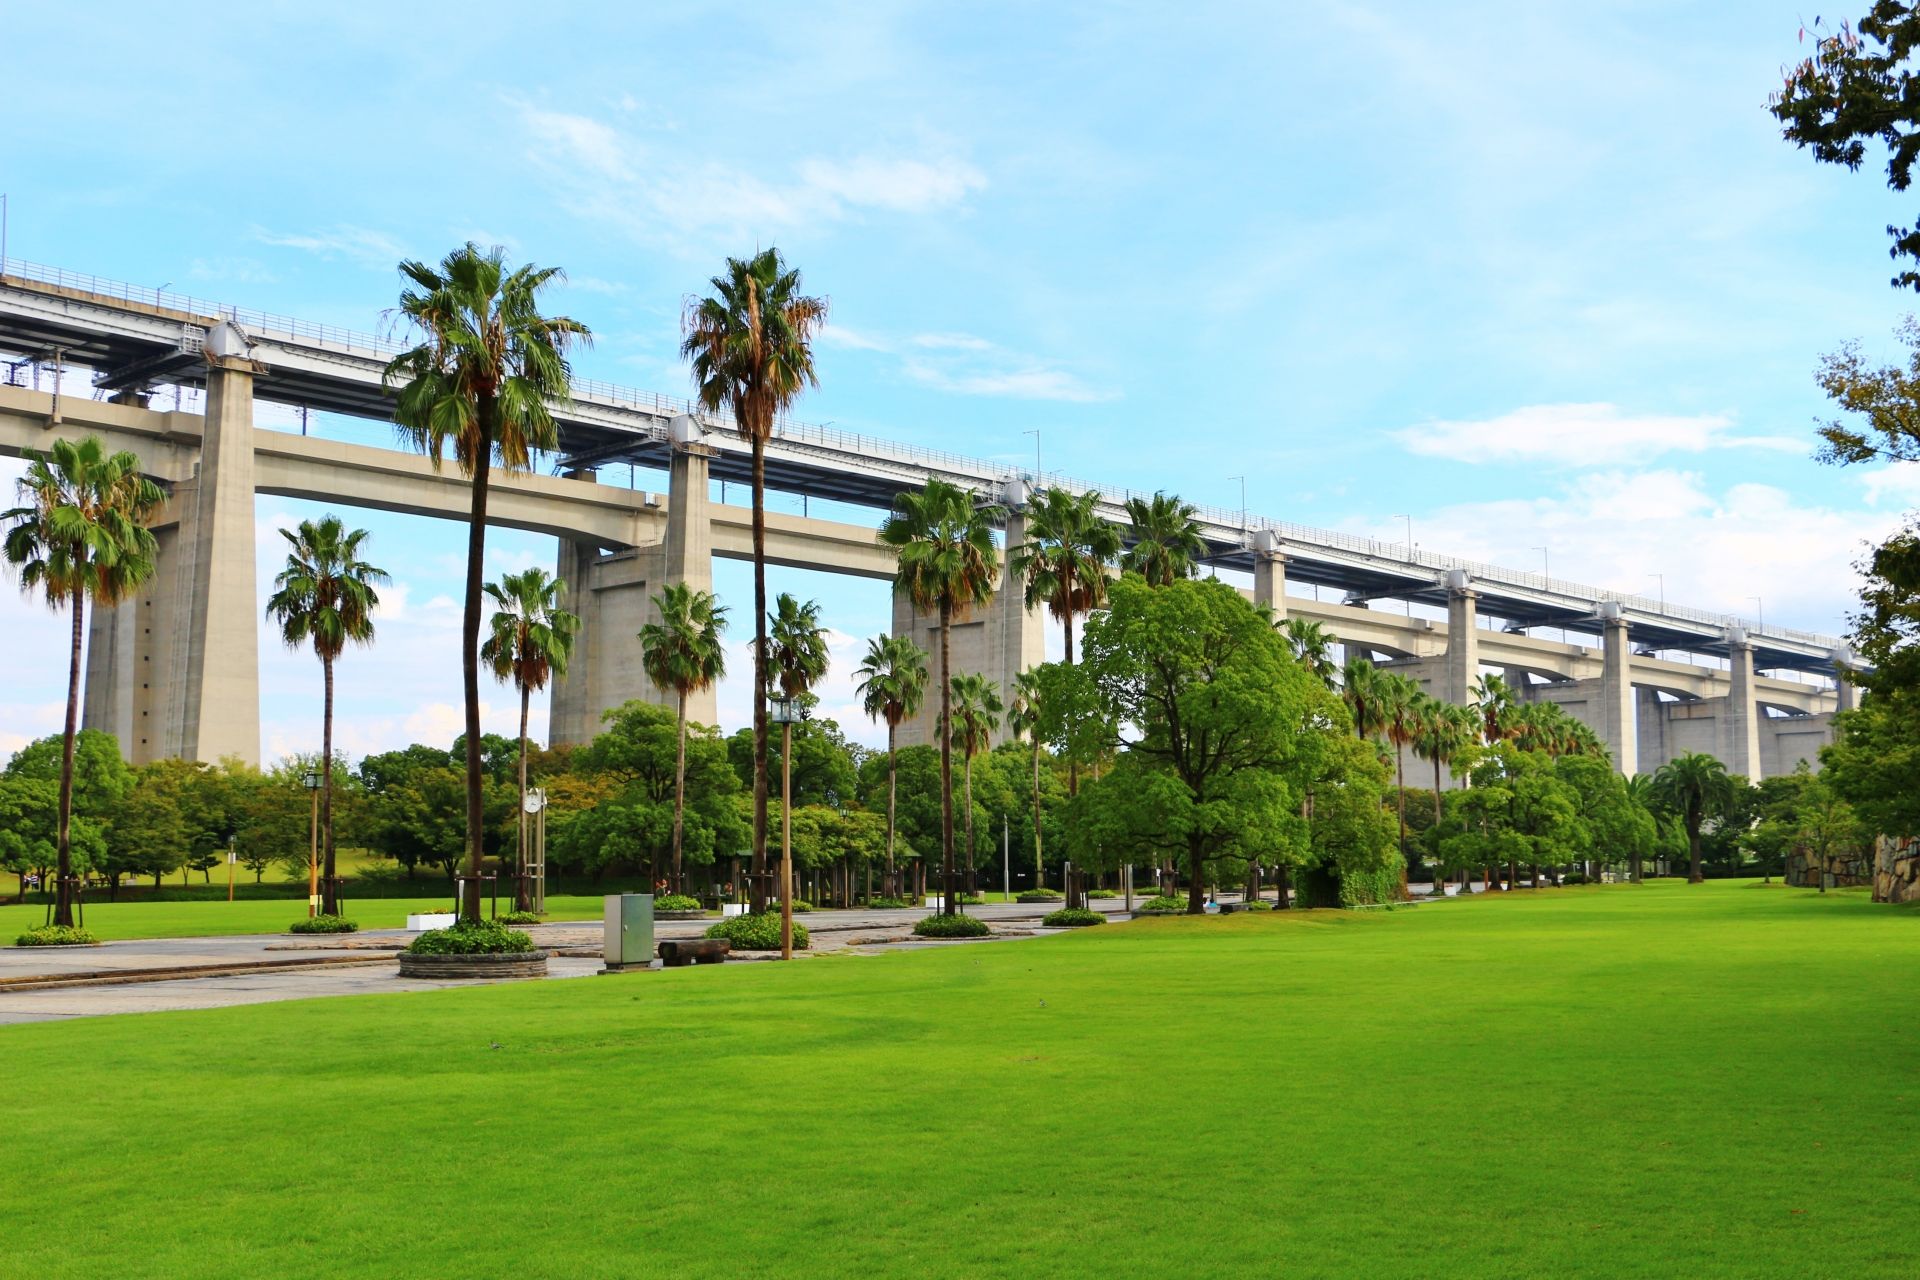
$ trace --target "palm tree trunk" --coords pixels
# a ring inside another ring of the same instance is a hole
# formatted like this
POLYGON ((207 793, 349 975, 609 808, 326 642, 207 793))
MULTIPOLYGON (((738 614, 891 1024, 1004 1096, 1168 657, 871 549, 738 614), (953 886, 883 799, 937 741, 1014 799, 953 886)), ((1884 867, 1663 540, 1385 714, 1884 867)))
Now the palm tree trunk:
POLYGON ((519 740, 519 772, 518 783, 519 807, 517 817, 516 886, 515 910, 530 910, 532 905, 526 871, 528 856, 528 817, 526 806, 528 791, 528 724, 530 708, 530 687, 522 683, 519 740))
POLYGON ((781 903, 781 947, 783 960, 791 960, 792 954, 793 884, 791 854, 791 721, 782 723, 782 836, 780 881, 781 903))
POLYGON ((674 893, 684 893, 683 870, 683 830, 686 754, 686 692, 683 688, 678 695, 675 789, 672 837, 672 872, 674 893))
POLYGON ((71 641, 69 681, 65 720, 59 792, 56 873, 56 891, 53 924, 71 928, 75 923, 72 893, 71 821, 75 746, 78 727, 79 696, 82 650, 84 639, 84 592, 76 592, 72 598, 73 611, 71 641))
POLYGON ((937 730, 939 736, 942 820, 943 886, 943 914, 954 914, 956 910, 954 872, 954 830, 951 785, 951 751, 950 728, 951 693, 949 673, 951 604, 943 597, 939 610, 940 628, 940 711, 937 730))
POLYGON ((333 659, 323 655, 323 747, 321 812, 324 876, 322 914, 339 915, 335 881, 336 865, 332 807, 332 732, 335 706, 333 659))
POLYGON ((972 893, 976 886, 976 870, 977 864, 971 796, 971 766, 972 750, 964 750, 963 759, 964 793, 965 797, 965 830, 968 861, 966 876, 968 893, 972 893))
POLYGON ((896 798, 896 753, 897 725, 890 717, 889 721, 888 752, 887 862, 885 891, 888 896, 899 896, 895 864, 896 798))
POLYGON ((484 857, 484 818, 478 653, 483 593, 484 551, 492 441, 497 437, 496 406, 492 395, 481 396, 479 406, 479 419, 485 443, 477 452, 472 476, 466 589, 462 629, 462 652, 466 762, 466 857, 467 893, 462 904, 464 918, 477 923, 480 919, 479 879, 484 857))
MULTIPOLYGON (((1071 561, 1064 567, 1062 577, 1066 603, 1063 619, 1064 664, 1070 671, 1074 664, 1074 656, 1071 561)), ((1072 749, 1074 745, 1072 731, 1073 725, 1069 723, 1068 730, 1069 797, 1076 797, 1078 792, 1078 776, 1077 755, 1072 749)))
POLYGON ((1689 815, 1690 819, 1687 825, 1689 844, 1690 867, 1688 880, 1690 884, 1704 883, 1702 864, 1700 833, 1700 822, 1698 818, 1693 818, 1689 815))
POLYGON ((752 439, 752 491, 751 514, 755 623, 753 715, 754 747, 752 863, 752 910, 757 913, 767 908, 768 742, 766 632, 767 611, 765 569, 765 441, 756 430, 752 439))
POLYGON ((1040 779, 1040 748, 1036 734, 1032 751, 1032 773, 1036 871, 1035 890, 1044 888, 1044 865, 1042 849, 1042 821, 1040 779))

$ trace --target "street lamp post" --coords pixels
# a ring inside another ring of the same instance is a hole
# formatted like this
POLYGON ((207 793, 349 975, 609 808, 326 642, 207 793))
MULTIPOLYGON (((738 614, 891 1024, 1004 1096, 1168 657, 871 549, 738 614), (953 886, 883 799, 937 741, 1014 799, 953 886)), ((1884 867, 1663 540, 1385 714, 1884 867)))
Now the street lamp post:
POLYGON ((319 893, 318 886, 318 824, 319 794, 323 781, 321 771, 310 767, 303 775, 303 783, 311 796, 309 883, 309 919, 318 914, 319 893))
POLYGON ((782 728, 782 851, 780 869, 781 922, 781 948, 783 961, 792 959, 792 872, 791 849, 791 725, 802 716, 799 699, 782 696, 769 698, 769 719, 782 728))

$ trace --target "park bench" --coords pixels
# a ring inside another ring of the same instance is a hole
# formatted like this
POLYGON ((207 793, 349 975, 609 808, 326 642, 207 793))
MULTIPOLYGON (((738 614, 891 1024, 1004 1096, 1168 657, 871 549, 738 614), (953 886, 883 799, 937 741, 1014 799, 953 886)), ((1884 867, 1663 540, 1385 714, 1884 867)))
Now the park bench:
POLYGON ((680 967, 692 964, 716 964, 724 961, 730 950, 730 942, 725 938, 673 939, 661 940, 656 947, 664 967, 680 967))

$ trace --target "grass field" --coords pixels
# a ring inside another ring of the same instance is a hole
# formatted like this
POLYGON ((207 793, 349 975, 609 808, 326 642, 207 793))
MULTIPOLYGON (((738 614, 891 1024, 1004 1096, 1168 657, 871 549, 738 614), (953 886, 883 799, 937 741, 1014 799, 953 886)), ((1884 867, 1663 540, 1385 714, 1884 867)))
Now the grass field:
MULTIPOLYGON (((231 935, 284 932, 292 922, 306 915, 305 899, 204 902, 86 902, 84 909, 85 926, 101 940, 231 935)), ((407 913, 450 910, 451 896, 443 894, 435 897, 346 900, 346 915, 365 928, 396 928, 404 925, 407 913)), ((46 921, 45 904, 0 906, 0 946, 12 946, 17 935, 46 921)), ((546 918, 551 921, 600 919, 603 908, 601 897, 549 896, 546 918)), ((504 913, 512 903, 503 895, 500 909, 504 913)))
POLYGON ((1030 942, 0 1028, 7 1097, 0 1203, 16 1206, 0 1271, 35 1276, 608 1276, 1081 1275, 1429 1277, 1911 1277, 1920 1273, 1920 1150, 1913 1119, 1920 1094, 1920 912, 1740 881, 1506 895, 1361 916, 1326 912, 1156 920, 1030 942))

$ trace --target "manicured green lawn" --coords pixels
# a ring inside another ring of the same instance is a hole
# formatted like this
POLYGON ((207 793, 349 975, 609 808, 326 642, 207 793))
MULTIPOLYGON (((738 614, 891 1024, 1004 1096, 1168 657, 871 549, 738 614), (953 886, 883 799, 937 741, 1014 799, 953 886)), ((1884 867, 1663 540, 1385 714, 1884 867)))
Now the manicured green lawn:
POLYGON ((1920 912, 1744 882, 1671 884, 1566 890, 1349 916, 1323 912, 1146 921, 1042 940, 437 992, 0 1028, 7 1097, 0 1202, 14 1207, 2 1271, 29 1276, 414 1275, 1653 1277, 1911 1277, 1920 1272, 1920 1000, 1920 912))
MULTIPOLYGON (((87 902, 84 908, 85 926, 102 940, 228 935, 284 932, 293 921, 306 915, 305 899, 201 902, 87 902)), ((395 928, 403 926, 408 913, 450 910, 449 894, 427 898, 347 899, 345 914, 365 928, 395 928)), ((19 933, 42 924, 47 916, 44 903, 0 907, 0 946, 11 946, 19 933)), ((599 897, 549 896, 547 919, 553 921, 599 919, 603 909, 599 897)), ((503 899, 501 911, 509 910, 511 902, 503 899)))

